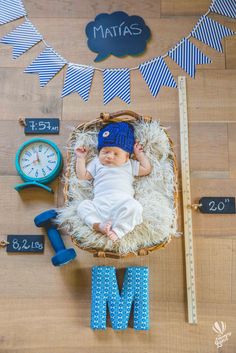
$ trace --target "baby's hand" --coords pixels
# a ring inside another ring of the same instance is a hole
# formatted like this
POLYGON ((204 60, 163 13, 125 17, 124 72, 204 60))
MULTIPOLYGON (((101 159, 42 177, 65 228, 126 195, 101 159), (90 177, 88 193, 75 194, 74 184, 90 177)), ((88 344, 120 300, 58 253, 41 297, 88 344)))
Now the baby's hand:
POLYGON ((134 154, 136 157, 142 154, 143 154, 143 146, 138 142, 140 141, 136 140, 134 146, 134 154))
POLYGON ((77 157, 77 158, 84 159, 85 159, 88 153, 88 149, 86 147, 82 146, 80 147, 76 147, 75 149, 75 153, 77 157))

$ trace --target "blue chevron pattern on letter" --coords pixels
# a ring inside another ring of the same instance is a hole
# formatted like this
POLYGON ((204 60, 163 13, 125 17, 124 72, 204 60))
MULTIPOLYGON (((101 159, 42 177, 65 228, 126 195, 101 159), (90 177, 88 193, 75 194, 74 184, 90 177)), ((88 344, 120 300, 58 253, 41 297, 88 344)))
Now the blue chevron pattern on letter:
POLYGON ((83 67, 73 64, 69 64, 67 70, 67 72, 63 90, 62 95, 62 97, 66 96, 73 92, 78 92, 78 94, 82 97, 84 101, 87 101, 88 99, 91 86, 94 73, 94 68, 92 67, 83 67))
POLYGON ((222 15, 233 18, 236 18, 236 1, 234 0, 215 0, 210 7, 210 9, 211 11, 216 13, 222 15))
POLYGON ((21 0, 0 0, 0 24, 4 24, 25 16, 26 16, 26 12, 23 5, 21 0))
POLYGON ((206 64, 211 63, 211 60, 206 56, 192 43, 186 38, 185 38, 177 44, 176 47, 172 48, 168 53, 169 56, 192 77, 194 78, 195 77, 196 65, 199 64, 206 64))
POLYGON ((127 328, 132 304, 134 302, 134 329, 139 330, 149 330, 149 301, 148 278, 148 267, 127 267, 122 288, 120 295, 117 282, 115 268, 111 266, 94 266, 92 269, 92 292, 91 315, 91 329, 106 329, 107 303, 110 312, 110 316, 113 330, 123 330, 127 328))
POLYGON ((117 96, 129 104, 130 102, 130 70, 126 68, 127 69, 105 69, 103 74, 104 82, 104 104, 106 104, 110 101, 115 97, 117 96))
POLYGON ((223 48, 221 42, 222 38, 236 34, 236 33, 231 30, 208 17, 203 16, 199 21, 199 22, 195 27, 191 33, 192 36, 220 52, 223 52, 223 48))
POLYGON ((29 73, 35 73, 39 74, 40 80, 40 86, 43 87, 65 66, 67 62, 58 54, 52 49, 52 48, 48 47, 42 52, 41 52, 39 56, 26 68, 24 72, 29 73))
POLYGON ((28 50, 34 45, 43 39, 41 35, 32 24, 31 22, 27 20, 22 24, 9 33, 0 40, 0 42, 5 44, 9 44, 13 46, 13 57, 14 59, 18 57, 28 50))
POLYGON ((163 58, 161 57, 157 57, 152 60, 145 62, 139 66, 139 69, 151 92, 154 97, 156 97, 160 90, 161 86, 175 87, 176 89, 177 85, 170 71, 163 58))

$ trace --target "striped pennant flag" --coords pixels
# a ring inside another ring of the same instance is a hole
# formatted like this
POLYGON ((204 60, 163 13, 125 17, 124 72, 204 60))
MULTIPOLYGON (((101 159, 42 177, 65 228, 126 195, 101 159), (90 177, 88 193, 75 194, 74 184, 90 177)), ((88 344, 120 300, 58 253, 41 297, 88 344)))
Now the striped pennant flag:
POLYGON ((63 97, 73 92, 77 92, 82 98, 84 101, 88 101, 91 86, 94 73, 94 68, 92 67, 83 67, 73 64, 69 64, 67 70, 66 77, 63 89, 62 96, 63 97))
POLYGON ((28 50, 33 46, 43 39, 42 36, 36 29, 30 21, 26 20, 24 23, 16 28, 1 39, 0 42, 5 44, 9 44, 13 46, 13 57, 14 59, 18 57, 24 53, 28 50))
POLYGON ((211 3, 210 9, 211 11, 216 13, 222 15, 233 18, 236 18, 236 0, 213 0, 212 5, 211 3))
POLYGON ((110 101, 115 97, 118 97, 125 101, 125 102, 129 104, 130 102, 130 70, 127 68, 123 69, 105 69, 103 74, 104 84, 104 104, 106 104, 110 101))
POLYGON ((157 57, 152 60, 142 63, 139 67, 139 69, 153 96, 156 97, 159 92, 161 86, 165 86, 177 88, 177 85, 170 71, 163 58, 161 57, 157 57))
POLYGON ((9 22, 13 21, 24 16, 26 16, 26 12, 21 0, 0 0, 0 24, 5 24, 9 22))
POLYGON ((176 46, 169 51, 168 54, 176 63, 192 77, 194 78, 195 77, 196 65, 199 64, 206 64, 211 63, 211 59, 206 56, 192 43, 186 38, 183 39, 183 40, 179 42, 176 46))
POLYGON ((41 52, 39 56, 26 68, 24 72, 27 73, 35 73, 39 74, 40 80, 40 86, 43 87, 65 66, 67 62, 58 54, 52 49, 52 48, 48 47, 42 52, 41 52))
POLYGON ((236 34, 235 32, 213 20, 213 19, 203 16, 199 21, 199 22, 195 27, 191 33, 192 36, 197 39, 208 45, 216 50, 220 52, 223 52, 223 48, 221 42, 222 38, 236 34))

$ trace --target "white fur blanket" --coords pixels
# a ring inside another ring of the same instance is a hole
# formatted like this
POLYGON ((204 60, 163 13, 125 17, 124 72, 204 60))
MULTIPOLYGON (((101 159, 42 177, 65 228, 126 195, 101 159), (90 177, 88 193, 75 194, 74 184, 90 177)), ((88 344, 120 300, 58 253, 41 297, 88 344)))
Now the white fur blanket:
POLYGON ((177 212, 174 197, 176 190, 176 177, 174 169, 173 154, 169 139, 163 127, 162 128, 157 120, 150 123, 142 122, 134 123, 135 132, 135 136, 143 146, 146 154, 150 160, 153 168, 150 175, 143 177, 136 177, 134 182, 135 198, 143 205, 143 223, 126 235, 120 240, 114 243, 105 236, 95 232, 81 222, 77 215, 76 209, 79 203, 85 199, 92 199, 92 194, 93 186, 91 181, 78 181, 75 172, 75 162, 74 150, 75 146, 80 146, 84 145, 88 146, 91 151, 88 156, 88 162, 96 155, 97 135, 98 132, 96 126, 89 130, 81 131, 76 131, 75 137, 70 141, 69 152, 71 155, 71 161, 69 166, 70 172, 69 180, 64 179, 69 183, 68 194, 68 200, 64 208, 60 208, 57 221, 60 227, 64 228, 67 233, 77 240, 82 247, 89 248, 94 248, 106 251, 113 251, 121 254, 125 254, 131 252, 136 252, 140 248, 153 246, 170 240, 172 236, 178 236, 177 229, 177 212))

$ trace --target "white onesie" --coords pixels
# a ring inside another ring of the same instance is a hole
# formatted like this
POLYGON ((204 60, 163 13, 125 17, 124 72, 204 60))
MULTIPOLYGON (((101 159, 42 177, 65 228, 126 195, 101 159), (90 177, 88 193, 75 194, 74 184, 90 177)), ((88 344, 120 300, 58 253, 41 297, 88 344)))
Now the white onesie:
POLYGON ((126 234, 134 229, 135 226, 142 223, 142 213, 143 209, 140 203, 134 199, 133 176, 138 176, 139 166, 139 162, 131 159, 122 165, 117 167, 102 165, 97 156, 87 165, 87 171, 91 174, 94 179, 94 200, 83 200, 78 207, 78 214, 81 220, 91 228, 94 223, 103 223, 108 221, 112 221, 112 228, 119 238, 121 238, 126 234))

